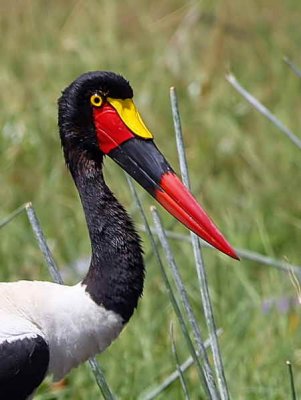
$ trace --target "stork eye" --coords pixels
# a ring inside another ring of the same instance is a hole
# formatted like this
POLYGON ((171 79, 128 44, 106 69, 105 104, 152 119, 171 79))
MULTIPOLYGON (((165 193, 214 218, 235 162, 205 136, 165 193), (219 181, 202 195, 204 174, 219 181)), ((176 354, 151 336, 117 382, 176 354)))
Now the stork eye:
POLYGON ((93 94, 90 98, 90 101, 92 105, 96 107, 100 107, 102 104, 102 98, 101 96, 97 94, 93 94))

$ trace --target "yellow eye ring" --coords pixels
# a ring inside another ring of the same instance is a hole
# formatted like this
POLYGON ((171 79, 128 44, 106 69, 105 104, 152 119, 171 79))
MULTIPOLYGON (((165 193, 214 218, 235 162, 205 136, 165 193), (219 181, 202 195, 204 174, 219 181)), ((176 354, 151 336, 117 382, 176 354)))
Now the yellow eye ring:
POLYGON ((92 105, 96 107, 100 107, 102 104, 102 98, 101 96, 97 94, 93 94, 90 98, 90 101, 92 105))

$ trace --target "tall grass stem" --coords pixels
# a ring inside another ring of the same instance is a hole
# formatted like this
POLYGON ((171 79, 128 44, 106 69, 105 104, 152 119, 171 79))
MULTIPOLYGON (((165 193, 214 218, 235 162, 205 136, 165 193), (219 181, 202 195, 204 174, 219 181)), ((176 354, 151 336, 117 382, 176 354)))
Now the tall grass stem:
MULTIPOLYGON (((183 316, 174 294, 162 261, 156 244, 148 223, 145 213, 135 188, 130 178, 126 174, 126 178, 135 202, 140 210, 143 221, 146 228, 146 231, 150 239, 151 245, 153 250, 160 269, 167 292, 172 305, 176 315, 188 348, 193 359, 196 365, 198 374, 203 385, 205 391, 209 399, 213 400, 201 365, 198 356, 191 339, 183 316)), ((151 211, 154 212, 155 207, 151 207, 151 211)))
POLYGON ((41 225, 39 221, 35 211, 31 203, 27 203, 25 208, 30 223, 36 239, 38 243, 40 249, 44 257, 50 274, 54 282, 59 284, 63 284, 63 280, 49 248, 46 239, 42 230, 41 225))
POLYGON ((189 301, 186 289, 179 272, 179 270, 172 252, 170 247, 159 215, 156 210, 157 209, 152 209, 152 215, 155 226, 158 233, 159 239, 166 255, 172 274, 186 312, 189 321, 191 325, 197 347, 200 352, 204 366, 203 367, 204 374, 210 389, 211 395, 213 399, 219 399, 220 397, 217 391, 215 382, 211 367, 209 363, 206 351, 203 342, 200 329, 189 301))
POLYGON ((226 79, 236 91, 244 97, 254 108, 271 122, 283 133, 301 150, 301 139, 299 138, 288 128, 268 109, 244 88, 240 84, 237 80, 233 74, 226 75, 226 79))
POLYGON ((295 74, 297 77, 301 78, 301 71, 288 57, 284 57, 283 60, 290 68, 295 74))
MULTIPOLYGON (((144 396, 140 396, 139 399, 142 400, 152 400, 162 393, 163 391, 169 387, 172 383, 178 379, 179 379, 179 374, 177 370, 173 372, 168 376, 156 387, 147 392, 144 396)), ((191 356, 187 358, 187 360, 180 365, 181 371, 184 373, 188 368, 194 364, 194 360, 191 356)), ((204 342, 204 346, 206 349, 210 347, 211 341, 210 343, 210 339, 208 339, 204 342)), ((218 336, 219 335, 223 332, 220 328, 217 332, 218 336)), ((200 354, 198 351, 197 353, 198 357, 200 354)))
MULTIPOLYGON (((41 251, 43 254, 50 274, 54 282, 59 284, 63 284, 63 280, 58 269, 53 257, 49 248, 41 226, 35 211, 31 203, 27 203, 25 206, 29 221, 41 251)), ((88 360, 91 369, 94 375, 96 381, 105 400, 116 400, 106 380, 103 372, 98 364, 97 360, 94 357, 88 360)))
POLYGON ((24 204, 19 207, 7 216, 0 221, 0 229, 4 227, 6 225, 17 216, 22 213, 25 209, 27 205, 27 204, 28 203, 24 204))
MULTIPOLYGON (((240 258, 256 262, 265 265, 273 267, 287 273, 293 272, 301 278, 301 266, 288 263, 288 262, 273 258, 248 249, 239 248, 235 248, 236 252, 240 258)), ((182 234, 165 229, 165 233, 168 238, 178 241, 192 243, 191 236, 189 235, 182 234)), ((201 246, 204 247, 213 249, 213 247, 200 239, 201 246)), ((149 226, 153 234, 158 235, 155 226, 149 226)), ((146 230, 143 224, 138 225, 138 229, 145 232, 146 230)))
POLYGON ((179 375, 179 377, 183 391, 185 399, 186 400, 190 400, 190 397, 188 387, 183 373, 180 366, 180 363, 178 355, 174 338, 173 328, 173 324, 171 321, 170 326, 170 334, 172 346, 172 352, 174 356, 177 370, 179 375))
MULTIPOLYGON (((216 327, 211 302, 207 281, 207 277, 201 251, 201 247, 199 239, 195 234, 191 232, 191 238, 200 290, 205 318, 211 340, 211 344, 212 350, 218 385, 222 400, 229 400, 229 395, 223 364, 216 332, 216 327)), ((171 87, 170 92, 170 96, 173 119, 180 167, 183 182, 190 190, 190 185, 189 172, 186 157, 179 109, 175 87, 171 87)))
POLYGON ((286 362, 288 369, 290 381, 291 391, 292 396, 292 400, 297 400, 295 388, 294 377, 292 365, 290 361, 288 361, 286 362))

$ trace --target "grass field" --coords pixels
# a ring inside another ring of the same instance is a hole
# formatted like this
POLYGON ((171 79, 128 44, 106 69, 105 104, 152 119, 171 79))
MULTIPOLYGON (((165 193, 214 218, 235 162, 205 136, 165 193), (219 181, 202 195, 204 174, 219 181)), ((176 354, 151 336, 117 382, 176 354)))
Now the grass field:
MULTIPOLYGON (((89 254, 90 248, 83 214, 77 193, 64 164, 58 136, 56 101, 62 89, 84 71, 106 69, 121 73, 129 79, 134 89, 136 102, 158 145, 172 165, 178 170, 177 158, 169 100, 169 86, 177 86, 193 191, 234 247, 245 248, 295 264, 301 264, 301 182, 299 150, 272 125, 246 103, 225 80, 225 73, 231 70, 241 82, 295 132, 301 132, 301 82, 281 59, 286 55, 301 67, 300 49, 301 37, 301 3, 297 0, 275 0, 242 2, 238 0, 216 1, 115 1, 9 1, 0 0, 1 41, 0 46, 0 155, 0 219, 25 202, 33 202, 56 260, 61 268, 89 254)), ((301 321, 297 295, 289 276, 273 268, 249 261, 236 262, 205 248, 204 255, 217 326, 223 329, 220 342, 231 398, 236 400, 289 399, 290 390, 285 361, 290 359, 294 366, 297 392, 301 393, 301 321), (278 303, 290 299, 290 306, 284 310, 278 303), (264 306, 271 298, 276 300, 268 311, 264 306)), ((175 321, 175 339, 181 361, 188 357, 188 351, 178 326, 147 237, 143 234, 147 273, 144 295, 137 312, 117 342, 98 358, 112 389, 120 399, 137 399, 140 393, 157 384, 175 368, 169 334, 170 320, 175 321)), ((18 217, 0 231, 0 280, 50 279, 25 215, 18 217)), ((87 366, 81 366, 68 375, 64 386, 54 387, 49 379, 39 388, 38 400, 99 399, 100 393, 87 366)), ((172 241, 172 245, 194 308, 204 332, 205 328, 191 248, 188 243, 172 241)), ((140 224, 141 220, 134 207, 123 173, 107 159, 105 170, 107 182, 140 224)), ((186 375, 192 399, 205 399, 195 369, 191 368, 186 375)), ((183 399, 179 382, 175 384, 158 399, 183 399)), ((147 211, 154 201, 139 190, 147 211)), ((178 223, 172 225, 175 232, 188 233, 178 223)), ((160 209, 167 228, 173 221, 160 209)))

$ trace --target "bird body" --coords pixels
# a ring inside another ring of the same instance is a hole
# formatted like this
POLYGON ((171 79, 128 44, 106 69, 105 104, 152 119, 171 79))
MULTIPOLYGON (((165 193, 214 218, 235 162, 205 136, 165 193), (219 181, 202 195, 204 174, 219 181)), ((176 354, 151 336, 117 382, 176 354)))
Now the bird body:
POLYGON ((1 322, 0 335, 0 349, 6 342, 8 347, 16 341, 40 337, 45 341, 49 350, 49 363, 46 371, 53 376, 55 380, 61 380, 69 371, 95 354, 103 351, 118 336, 124 325, 121 316, 95 303, 87 292, 84 284, 80 283, 73 286, 61 285, 49 282, 37 281, 20 281, 11 283, 0 283, 0 318, 1 322))
POLYGON ((79 194, 85 215, 91 243, 91 260, 89 270, 83 281, 74 286, 59 285, 54 283, 21 281, 0 284, 0 393, 3 398, 13 400, 23 400, 32 394, 48 372, 56 379, 60 379, 73 368, 93 355, 103 351, 119 334, 132 315, 142 294, 144 278, 144 264, 140 239, 129 216, 105 183, 102 169, 104 157, 109 156, 124 169, 165 208, 181 222, 215 247, 236 259, 235 252, 187 189, 183 185, 153 142, 153 137, 144 124, 132 100, 133 92, 128 82, 122 77, 111 72, 97 71, 82 75, 64 90, 59 101, 59 116, 58 121, 61 141, 65 159, 79 194))

